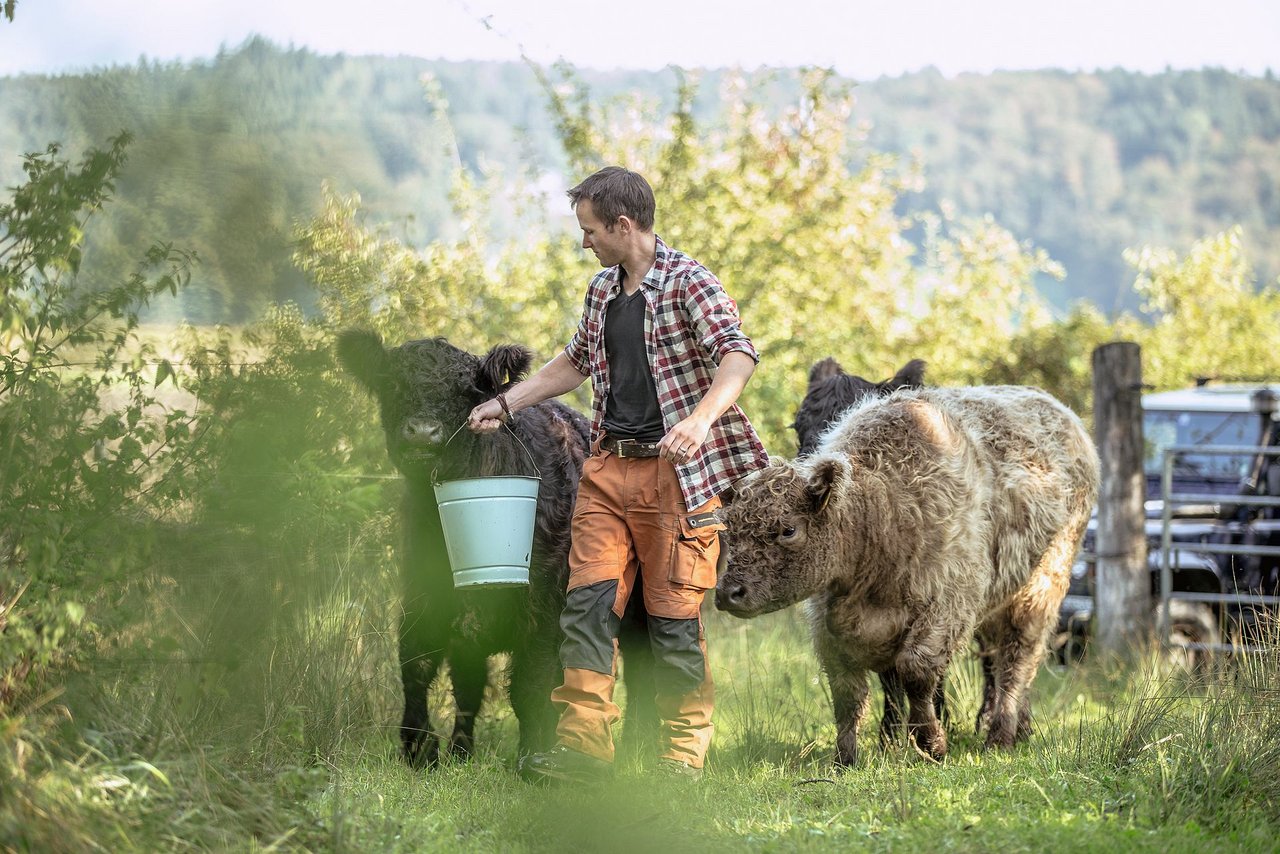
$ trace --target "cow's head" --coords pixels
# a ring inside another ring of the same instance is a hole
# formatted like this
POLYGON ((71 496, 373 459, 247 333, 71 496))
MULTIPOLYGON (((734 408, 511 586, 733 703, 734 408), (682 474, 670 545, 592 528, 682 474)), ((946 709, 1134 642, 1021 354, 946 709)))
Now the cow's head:
POLYGON ((746 618, 781 609, 816 593, 829 581, 840 550, 842 508, 852 486, 847 462, 830 455, 797 464, 776 460, 738 483, 731 500, 721 512, 727 528, 728 557, 716 586, 716 608, 746 618))
POLYGON ((798 410, 792 426, 796 430, 800 456, 807 456, 815 451, 823 434, 847 409, 869 397, 883 397, 900 388, 917 388, 923 385, 925 362, 919 359, 911 360, 890 379, 877 383, 846 373, 835 359, 829 357, 814 364, 810 372, 807 393, 798 410))
MULTIPOLYGON (((442 338, 414 340, 393 348, 386 348, 376 332, 353 330, 339 334, 336 351, 341 365, 378 398, 388 450, 393 463, 406 475, 420 474, 436 462, 446 444, 464 424, 471 409, 506 389, 527 371, 532 361, 532 352, 518 345, 500 345, 481 358, 455 347, 442 338)), ((471 436, 460 434, 453 444, 466 443, 471 436)))

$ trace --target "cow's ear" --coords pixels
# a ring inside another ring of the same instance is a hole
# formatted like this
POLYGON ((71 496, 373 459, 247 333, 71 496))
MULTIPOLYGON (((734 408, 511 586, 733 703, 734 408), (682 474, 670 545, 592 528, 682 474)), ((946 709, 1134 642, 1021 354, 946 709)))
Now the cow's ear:
POLYGON ((889 392, 902 388, 921 388, 924 384, 924 373, 926 365, 925 360, 913 359, 901 368, 891 379, 879 384, 882 391, 889 392))
POLYGON ((520 345, 508 344, 496 346, 482 358, 477 369, 476 384, 481 391, 488 394, 496 394, 504 390, 522 378, 532 364, 533 354, 529 349, 520 345))
POLYGON ((817 463, 806 485, 806 492, 810 502, 810 511, 817 516, 822 516, 827 509, 844 469, 842 463, 837 459, 827 458, 817 463))
POLYGON ((375 332, 367 330, 346 330, 339 334, 335 347, 339 363, 362 384, 371 391, 378 392, 389 373, 390 358, 380 336, 375 332))
POLYGON ((809 378, 809 385, 812 386, 838 375, 844 374, 844 371, 837 361, 832 357, 827 357, 813 365, 810 371, 809 378))

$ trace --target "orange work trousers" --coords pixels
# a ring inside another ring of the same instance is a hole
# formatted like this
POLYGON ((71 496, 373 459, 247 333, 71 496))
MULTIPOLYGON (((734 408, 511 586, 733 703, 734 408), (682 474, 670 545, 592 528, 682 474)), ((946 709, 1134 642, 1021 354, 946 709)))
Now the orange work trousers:
POLYGON ((560 714, 557 729, 558 743, 609 762, 615 755, 611 729, 621 716, 612 696, 617 675, 617 632, 639 572, 655 662, 656 706, 662 721, 659 754, 701 769, 711 740, 714 688, 707 661, 701 606, 707 590, 715 586, 721 524, 714 512, 721 506, 719 497, 692 511, 686 509, 673 464, 664 459, 622 457, 598 450, 585 463, 573 517, 568 598, 560 623, 566 637, 560 650, 565 682, 551 694, 560 714))

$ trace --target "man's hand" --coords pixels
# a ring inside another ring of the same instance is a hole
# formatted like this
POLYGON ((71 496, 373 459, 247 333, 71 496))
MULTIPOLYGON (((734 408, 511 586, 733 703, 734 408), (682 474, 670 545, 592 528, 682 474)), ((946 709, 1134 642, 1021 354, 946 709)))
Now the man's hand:
POLYGON ((467 425, 474 433, 491 433, 497 431, 506 420, 506 415, 497 398, 493 398, 475 407, 468 416, 467 425))
POLYGON ((659 444, 660 455, 676 465, 685 464, 694 457, 707 438, 711 426, 735 402, 755 368, 755 361, 744 352, 734 351, 726 353, 717 369, 711 385, 706 394, 692 412, 665 435, 659 444))
POLYGON ((698 417, 692 415, 678 423, 663 437, 659 444, 659 454, 676 465, 684 464, 691 460, 705 441, 711 425, 698 417))

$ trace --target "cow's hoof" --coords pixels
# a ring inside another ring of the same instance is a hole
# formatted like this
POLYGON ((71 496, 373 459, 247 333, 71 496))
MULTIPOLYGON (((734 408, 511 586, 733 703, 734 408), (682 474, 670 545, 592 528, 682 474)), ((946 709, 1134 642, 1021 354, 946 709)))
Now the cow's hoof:
POLYGON ((406 764, 416 770, 427 770, 437 766, 439 759, 439 746, 435 738, 426 737, 411 741, 404 741, 402 748, 402 757, 406 764))
POLYGON ((996 719, 992 723, 985 742, 986 748, 1011 749, 1016 743, 1016 726, 1004 719, 996 719))
POLYGON ((939 725, 931 728, 921 728, 914 733, 914 742, 918 752, 926 758, 934 762, 942 762, 948 751, 947 739, 945 733, 939 725))

